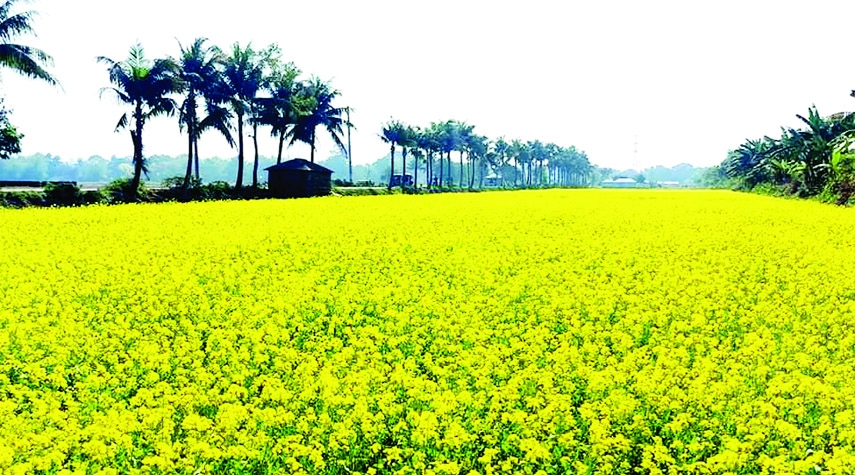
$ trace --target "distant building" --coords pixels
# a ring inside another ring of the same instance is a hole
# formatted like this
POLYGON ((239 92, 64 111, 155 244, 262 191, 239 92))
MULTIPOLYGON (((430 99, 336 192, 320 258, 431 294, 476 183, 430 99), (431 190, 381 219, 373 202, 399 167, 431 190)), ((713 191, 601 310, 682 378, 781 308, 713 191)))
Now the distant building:
POLYGON ((391 187, 402 186, 409 186, 411 187, 415 185, 413 178, 413 175, 408 175, 410 174, 404 175, 397 174, 392 176, 391 183, 391 187))
POLYGON ((644 182, 638 182, 632 178, 621 177, 613 180, 605 180, 601 182, 601 186, 605 188, 648 188, 650 185, 644 182))
POLYGON ((484 178, 484 183, 485 187, 493 188, 498 187, 502 185, 502 179, 498 174, 492 173, 485 177, 484 178))
POLYGON ((264 169, 268 172, 268 188, 272 196, 282 198, 305 197, 330 195, 332 189, 331 176, 334 171, 306 160, 297 158, 264 169))

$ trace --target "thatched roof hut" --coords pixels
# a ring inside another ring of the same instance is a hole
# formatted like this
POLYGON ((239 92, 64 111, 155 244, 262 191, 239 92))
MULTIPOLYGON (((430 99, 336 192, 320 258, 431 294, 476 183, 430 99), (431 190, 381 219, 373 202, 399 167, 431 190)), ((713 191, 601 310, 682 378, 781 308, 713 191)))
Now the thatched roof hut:
POLYGON ((293 159, 264 169, 268 172, 268 188, 273 196, 282 198, 320 196, 328 195, 331 191, 331 176, 334 171, 303 159, 293 159))

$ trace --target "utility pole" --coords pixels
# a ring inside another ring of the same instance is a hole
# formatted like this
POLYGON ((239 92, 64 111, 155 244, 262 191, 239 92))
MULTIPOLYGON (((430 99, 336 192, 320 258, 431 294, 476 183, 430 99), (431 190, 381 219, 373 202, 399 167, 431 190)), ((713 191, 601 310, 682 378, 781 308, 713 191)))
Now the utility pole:
POLYGON ((351 185, 353 185, 352 162, 351 139, 351 129, 350 112, 352 108, 348 107, 344 110, 346 111, 347 128, 347 132, 348 150, 347 150, 349 169, 349 181, 351 185))
POLYGON ((638 169, 639 165, 638 160, 638 138, 637 133, 634 137, 634 163, 633 167, 640 175, 641 171, 641 170, 638 169))

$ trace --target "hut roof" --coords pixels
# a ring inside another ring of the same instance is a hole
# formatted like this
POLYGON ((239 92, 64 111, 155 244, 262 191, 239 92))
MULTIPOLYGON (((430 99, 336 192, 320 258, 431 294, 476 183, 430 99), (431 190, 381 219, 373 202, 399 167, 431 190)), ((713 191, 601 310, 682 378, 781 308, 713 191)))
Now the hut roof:
POLYGON ((283 170, 306 171, 332 173, 334 171, 304 159, 297 158, 283 162, 279 164, 268 167, 264 170, 283 170))

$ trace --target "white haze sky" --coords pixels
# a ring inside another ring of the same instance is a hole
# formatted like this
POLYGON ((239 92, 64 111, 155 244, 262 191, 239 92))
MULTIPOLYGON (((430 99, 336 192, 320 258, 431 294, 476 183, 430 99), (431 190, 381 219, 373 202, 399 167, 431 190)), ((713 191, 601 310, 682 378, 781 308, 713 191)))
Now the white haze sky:
MULTIPOLYGON (((101 55, 121 61, 132 44, 139 40, 150 57, 178 56, 177 39, 186 44, 200 36, 225 49, 237 41, 263 47, 275 41, 301 70, 328 80, 342 93, 339 105, 354 107, 353 155, 355 163, 371 163, 389 150, 376 135, 390 116, 416 126, 449 119, 468 121, 482 135, 574 145, 586 151, 594 164, 623 169, 637 165, 716 164, 745 139, 778 134, 782 125, 798 126, 796 117, 815 103, 822 115, 854 110, 855 68, 852 30, 855 2, 817 0, 809 1, 594 1, 349 0, 215 2, 199 0, 82 0, 38 0, 20 6, 38 11, 35 37, 21 37, 18 42, 42 48, 55 57, 53 72, 63 85, 62 90, 0 70, 0 90, 13 110, 12 120, 25 135, 23 154, 50 153, 67 160, 92 156, 131 156, 132 146, 127 132, 113 132, 122 110, 110 96, 99 99, 99 88, 109 85, 105 67, 94 60, 101 55)), ((175 118, 158 118, 147 124, 144 140, 146 154, 182 155, 186 148, 175 118)), ((236 157, 220 136, 210 132, 200 143, 201 156, 236 157)), ((264 133, 261 154, 274 155, 276 143, 264 133)), ((319 160, 334 152, 330 140, 319 143, 319 160)), ((297 144, 288 152, 291 157, 308 157, 308 148, 297 144)))

